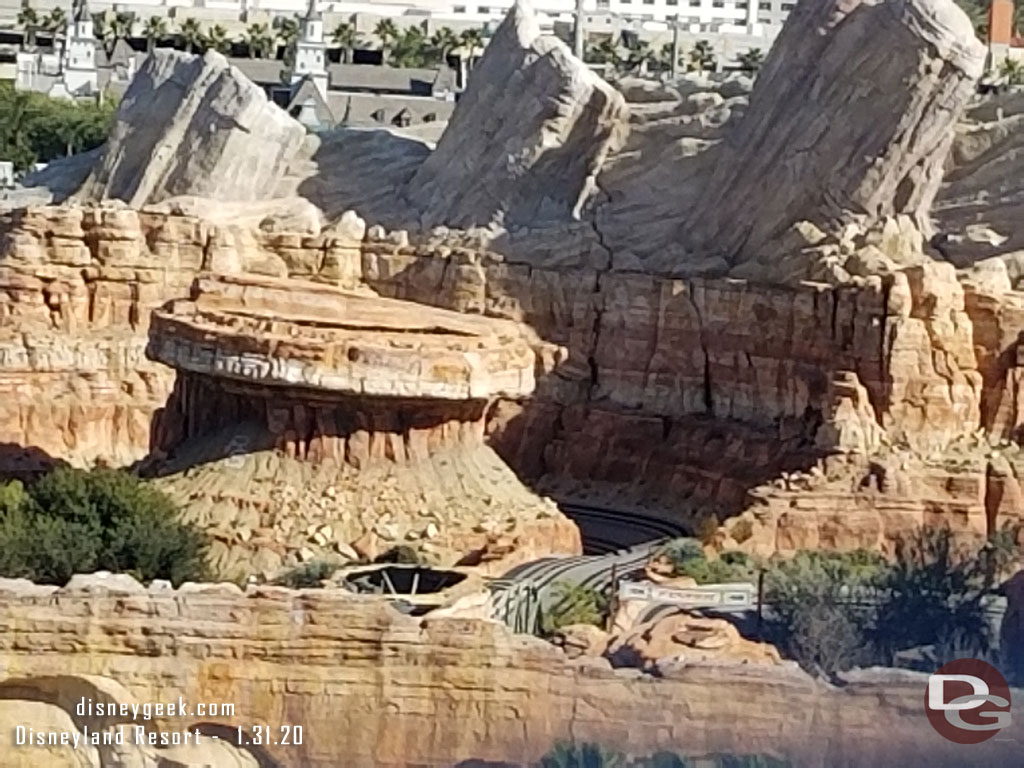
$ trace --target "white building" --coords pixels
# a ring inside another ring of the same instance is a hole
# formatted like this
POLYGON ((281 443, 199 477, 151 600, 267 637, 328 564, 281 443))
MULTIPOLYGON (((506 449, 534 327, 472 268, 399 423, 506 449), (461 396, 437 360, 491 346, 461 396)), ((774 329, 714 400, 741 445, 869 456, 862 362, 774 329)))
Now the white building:
MULTIPOLYGON (((797 0, 635 0, 584 0, 583 9, 586 14, 612 14, 627 21, 669 22, 677 17, 690 33, 744 34, 759 37, 776 33, 797 0)), ((391 18, 400 26, 426 23, 431 28, 449 26, 459 29, 471 26, 495 25, 505 17, 515 0, 330 0, 319 4, 318 11, 326 16, 328 33, 336 21, 356 18, 359 31, 372 29, 375 19, 391 18)), ((244 22, 257 18, 301 14, 308 10, 307 0, 92 0, 93 10, 113 9, 134 12, 141 20, 153 15, 172 15, 178 20, 191 16, 211 23, 244 22)), ((572 22, 576 8, 576 0, 531 0, 542 27, 550 28, 555 21, 572 22)), ((61 0, 36 0, 35 5, 42 9, 61 4, 61 0)))
POLYGON ((70 98, 93 96, 99 92, 98 72, 96 62, 96 41, 94 34, 92 15, 85 0, 75 0, 62 39, 55 40, 54 50, 50 52, 18 52, 15 61, 15 86, 17 90, 29 90, 48 94, 53 97, 70 98))
POLYGON ((324 38, 324 22, 322 13, 316 8, 316 0, 309 0, 309 5, 300 25, 300 33, 295 45, 290 76, 290 82, 293 88, 306 78, 310 79, 322 96, 326 98, 328 87, 328 74, 326 66, 327 49, 324 38))
POLYGON ((98 76, 95 58, 96 48, 92 16, 87 4, 86 0, 75 1, 67 24, 66 37, 61 58, 63 84, 70 95, 89 95, 98 92, 98 76))

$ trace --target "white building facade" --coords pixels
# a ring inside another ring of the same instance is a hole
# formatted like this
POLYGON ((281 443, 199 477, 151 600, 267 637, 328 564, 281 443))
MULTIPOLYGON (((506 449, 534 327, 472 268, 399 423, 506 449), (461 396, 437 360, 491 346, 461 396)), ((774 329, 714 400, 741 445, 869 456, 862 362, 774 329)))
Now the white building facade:
POLYGON ((324 35, 324 17, 317 7, 316 0, 310 0, 306 13, 300 24, 300 33, 295 45, 294 59, 290 74, 290 81, 293 87, 307 77, 312 81, 322 96, 326 98, 328 89, 327 52, 324 35))

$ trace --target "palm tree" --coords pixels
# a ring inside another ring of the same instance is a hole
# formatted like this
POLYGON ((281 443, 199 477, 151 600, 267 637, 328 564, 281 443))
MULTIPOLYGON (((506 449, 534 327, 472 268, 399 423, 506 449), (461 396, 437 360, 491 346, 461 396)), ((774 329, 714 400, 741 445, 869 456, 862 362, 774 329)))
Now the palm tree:
POLYGON ((135 14, 130 12, 118 12, 110 22, 107 28, 104 40, 104 46, 107 51, 108 55, 112 52, 118 40, 128 38, 132 35, 135 19, 135 14))
POLYGON ((614 69, 618 69, 622 62, 622 56, 618 45, 610 38, 602 39, 597 45, 591 47, 586 53, 585 58, 588 62, 602 64, 610 64, 614 69))
POLYGON ((749 72, 755 73, 759 71, 764 62, 764 54, 760 48, 752 48, 737 56, 737 60, 743 70, 749 72))
POLYGON ((382 60, 382 64, 387 63, 388 53, 392 43, 398 36, 398 30, 394 22, 390 19, 382 19, 377 24, 374 30, 374 34, 379 38, 381 47, 382 60))
POLYGON ((341 22, 334 29, 332 35, 332 42, 341 48, 341 59, 342 63, 351 63, 355 48, 360 45, 359 35, 354 25, 346 22, 341 22))
POLYGON ((24 5, 18 13, 16 20, 18 26, 22 28, 23 34, 22 47, 34 47, 36 43, 36 34, 40 26, 40 20, 37 11, 29 5, 24 5))
POLYGON ((482 31, 477 28, 470 28, 463 31, 460 35, 460 42, 462 46, 468 50, 468 61, 472 62, 476 50, 483 47, 483 38, 482 31))
POLYGON ((63 36, 64 31, 67 21, 67 14, 62 8, 58 7, 52 10, 45 18, 42 23, 42 28, 51 34, 55 48, 57 40, 63 36))
POLYGON ((422 30, 417 27, 409 27, 402 32, 395 41, 392 59, 395 64, 400 67, 409 67, 424 66, 429 58, 427 41, 422 30))
POLYGON ((459 41, 458 37, 450 27, 441 27, 434 32, 430 39, 430 46, 433 54, 441 64, 445 63, 449 52, 458 46, 459 41))
POLYGON ((714 62, 714 55, 713 48, 707 40, 700 40, 695 45, 693 49, 690 53, 690 68, 702 73, 713 66, 714 62))
POLYGON ((269 57, 271 48, 273 44, 273 37, 267 23, 253 23, 245 31, 244 39, 248 52, 250 58, 264 58, 269 57))
POLYGON ((187 53, 193 53, 194 49, 203 43, 203 33, 201 27, 200 22, 192 17, 185 19, 181 26, 180 33, 187 53))
POLYGON ((168 27, 165 19, 158 16, 151 16, 144 24, 142 33, 146 41, 146 47, 147 53, 151 52, 157 46, 158 42, 166 38, 168 33, 168 27))
POLYGON ((103 12, 92 13, 92 18, 94 34, 95 39, 99 41, 105 40, 108 32, 107 13, 103 12))
POLYGON ((1008 85, 1019 85, 1024 83, 1024 66, 1020 61, 1008 58, 1005 58, 1001 64, 999 70, 1000 76, 1006 79, 1008 85))
POLYGON ((230 52, 232 45, 227 36, 227 31, 221 24, 216 24, 210 28, 202 41, 205 48, 214 50, 225 55, 230 52))
POLYGON ((286 48, 291 47, 298 39, 300 32, 300 27, 298 22, 295 18, 277 17, 275 20, 278 36, 286 48))

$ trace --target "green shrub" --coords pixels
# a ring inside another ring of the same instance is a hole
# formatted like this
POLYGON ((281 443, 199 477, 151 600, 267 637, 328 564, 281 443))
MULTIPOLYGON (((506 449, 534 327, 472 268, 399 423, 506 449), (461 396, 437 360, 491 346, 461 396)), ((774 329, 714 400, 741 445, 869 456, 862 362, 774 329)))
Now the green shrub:
POLYGON ((550 607, 541 615, 541 633, 547 637, 563 627, 575 624, 588 624, 603 627, 608 615, 610 604, 608 596, 599 590, 565 582, 559 582, 552 586, 553 595, 550 607))
POLYGON ((100 468, 89 472, 60 467, 23 489, 9 483, 0 494, 0 575, 29 578, 40 583, 64 584, 72 574, 100 570, 129 573, 143 581, 164 577, 176 584, 205 576, 206 536, 178 520, 176 508, 163 493, 125 472, 100 468))
POLYGON ((607 750, 598 745, 590 743, 575 745, 568 743, 559 743, 549 753, 542 758, 536 768, 626 768, 627 764, 624 756, 620 753, 607 750))
POLYGON ((297 589, 322 587, 322 581, 329 578, 337 569, 339 565, 320 560, 314 560, 298 566, 279 576, 273 583, 277 585, 297 589))
POLYGON ((390 563, 397 564, 409 564, 413 565, 422 563, 422 559, 417 550, 408 545, 397 545, 378 556, 373 563, 382 564, 390 563))
POLYGON ((95 148, 105 142, 116 107, 109 102, 100 104, 89 102, 55 99, 39 93, 15 90, 12 83, 1 83, 0 88, 0 154, 5 159, 11 160, 19 171, 29 169, 35 162, 48 162, 56 158, 95 148))
POLYGON ((740 552, 725 552, 719 559, 709 560, 705 557, 702 546, 694 540, 682 539, 670 543, 663 551, 663 555, 671 563, 674 575, 691 577, 699 584, 745 582, 756 578, 756 569, 747 555, 740 552))
POLYGON ((999 576, 1013 556, 1013 548, 1007 546, 1000 533, 974 553, 956 545, 952 533, 945 528, 924 530, 899 542, 896 560, 879 582, 886 599, 879 608, 871 639, 879 652, 881 663, 890 663, 896 652, 919 646, 953 644, 974 656, 984 655, 991 651, 982 599, 992 591, 999 576))
POLYGON ((592 743, 578 745, 565 742, 556 745, 534 768, 789 768, 790 763, 763 755, 744 755, 722 754, 693 757, 687 757, 669 752, 660 752, 647 757, 629 759, 621 753, 592 743))
POLYGON ((790 560, 775 563, 766 571, 765 596, 771 608, 770 634, 779 648, 810 672, 830 675, 870 661, 870 650, 865 643, 865 634, 872 618, 871 609, 861 610, 850 603, 858 589, 870 589, 876 585, 884 572, 885 563, 880 555, 864 551, 846 553, 834 552, 802 551, 790 560))

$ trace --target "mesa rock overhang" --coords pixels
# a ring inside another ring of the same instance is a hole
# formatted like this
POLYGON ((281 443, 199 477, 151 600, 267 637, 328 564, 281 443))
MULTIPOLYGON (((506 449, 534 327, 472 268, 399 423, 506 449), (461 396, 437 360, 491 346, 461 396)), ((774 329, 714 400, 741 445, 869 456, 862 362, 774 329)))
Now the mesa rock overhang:
POLYGON ((418 304, 343 291, 316 283, 293 280, 221 277, 197 279, 194 299, 174 301, 153 315, 149 356, 174 368, 202 375, 259 382, 266 386, 299 386, 344 395, 452 400, 479 400, 530 395, 534 388, 534 354, 522 329, 511 322, 462 314, 418 304))

